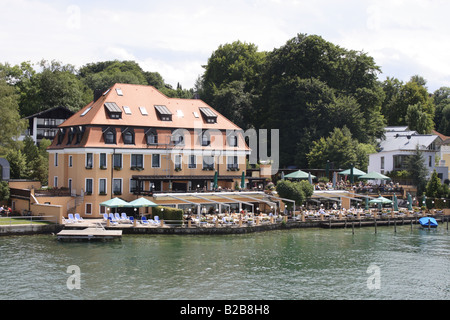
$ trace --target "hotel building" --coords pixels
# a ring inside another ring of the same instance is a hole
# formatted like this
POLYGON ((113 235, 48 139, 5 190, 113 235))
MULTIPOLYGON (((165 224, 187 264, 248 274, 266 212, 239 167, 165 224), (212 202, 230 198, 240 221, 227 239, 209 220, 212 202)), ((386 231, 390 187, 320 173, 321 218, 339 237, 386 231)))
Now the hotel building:
POLYGON ((105 209, 100 203, 116 196, 128 201, 134 200, 139 196, 149 196, 159 192, 181 192, 210 191, 217 188, 231 191, 240 186, 242 175, 246 170, 246 157, 250 152, 241 129, 204 102, 197 99, 187 99, 169 98, 151 86, 124 84, 116 84, 104 92, 96 91, 93 101, 77 112, 58 127, 58 132, 49 148, 49 188, 60 188, 67 189, 73 200, 67 204, 67 211, 77 212, 86 217, 99 217, 105 209), (214 177, 217 173, 217 185, 214 177))

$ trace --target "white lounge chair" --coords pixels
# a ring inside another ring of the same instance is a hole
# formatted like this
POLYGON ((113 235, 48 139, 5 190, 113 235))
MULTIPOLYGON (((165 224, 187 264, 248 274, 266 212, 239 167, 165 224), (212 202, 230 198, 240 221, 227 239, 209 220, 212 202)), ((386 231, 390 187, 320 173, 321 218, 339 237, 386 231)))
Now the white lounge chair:
POLYGON ((75 216, 71 213, 68 214, 68 218, 71 224, 72 223, 79 222, 73 217, 75 216))
POLYGON ((130 217, 127 216, 125 212, 122 212, 120 218, 121 221, 124 222, 129 223, 131 222, 130 217))
POLYGON ((75 220, 79 222, 83 222, 85 220, 78 214, 80 213, 75 213, 75 220))

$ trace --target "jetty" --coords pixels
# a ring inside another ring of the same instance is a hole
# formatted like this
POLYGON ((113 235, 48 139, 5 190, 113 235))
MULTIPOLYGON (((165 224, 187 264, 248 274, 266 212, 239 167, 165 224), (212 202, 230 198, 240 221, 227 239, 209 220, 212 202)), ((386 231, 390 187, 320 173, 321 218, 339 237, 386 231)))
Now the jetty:
POLYGON ((121 239, 122 235, 122 230, 106 230, 100 222, 94 225, 96 226, 79 229, 63 229, 56 235, 58 240, 63 241, 103 241, 121 239))

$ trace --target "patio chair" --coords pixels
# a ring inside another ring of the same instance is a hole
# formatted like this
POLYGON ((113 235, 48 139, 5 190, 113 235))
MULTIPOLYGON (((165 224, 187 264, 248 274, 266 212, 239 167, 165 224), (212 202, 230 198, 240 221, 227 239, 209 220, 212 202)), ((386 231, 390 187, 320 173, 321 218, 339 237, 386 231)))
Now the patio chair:
POLYGON ((108 220, 108 214, 104 213, 103 214, 103 220, 106 221, 108 220))
POLYGON ((115 217, 113 213, 109 213, 109 217, 110 221, 113 221, 117 223, 119 222, 115 217))
POLYGON ((145 216, 142 216, 141 219, 141 223, 145 225, 149 225, 150 223, 145 216))
POLYGON ((121 219, 120 214, 116 212, 114 215, 114 216, 117 221, 121 221, 121 219))
POLYGON ((110 220, 110 224, 115 225, 119 224, 118 223, 110 213, 109 220, 110 220))
POLYGON ((130 221, 130 217, 127 216, 125 212, 122 212, 120 218, 121 221, 129 223, 130 221))
POLYGON ((75 213, 75 220, 79 222, 83 222, 84 220, 80 215, 79 213, 75 213))
POLYGON ((69 213, 68 216, 68 218, 71 223, 75 222, 79 222, 73 217, 75 216, 71 213, 69 213))

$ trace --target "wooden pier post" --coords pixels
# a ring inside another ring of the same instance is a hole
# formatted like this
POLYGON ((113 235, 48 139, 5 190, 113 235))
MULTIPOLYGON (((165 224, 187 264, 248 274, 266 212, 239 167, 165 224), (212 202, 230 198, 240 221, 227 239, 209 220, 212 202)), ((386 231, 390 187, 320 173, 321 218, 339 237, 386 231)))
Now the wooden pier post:
POLYGON ((374 219, 375 233, 376 235, 377 231, 377 221, 378 220, 374 219))

